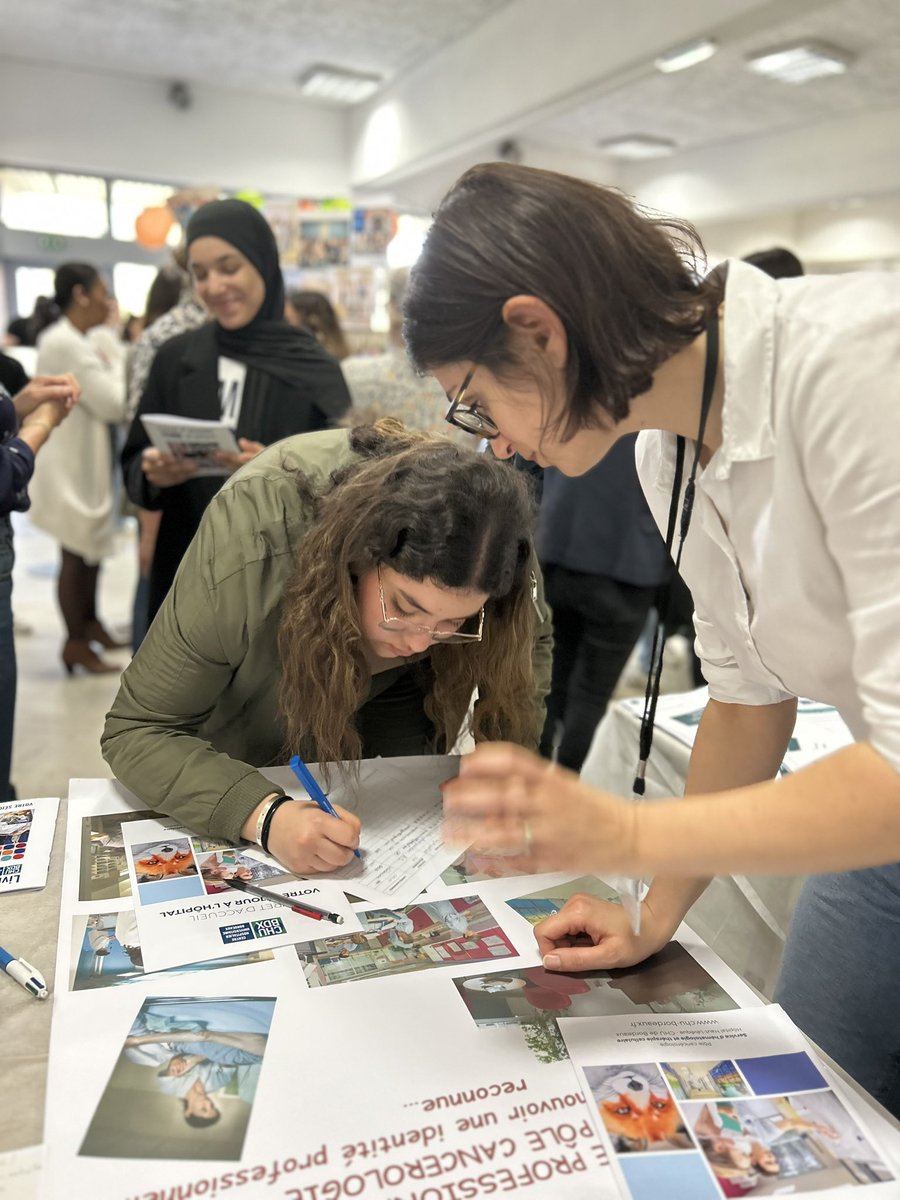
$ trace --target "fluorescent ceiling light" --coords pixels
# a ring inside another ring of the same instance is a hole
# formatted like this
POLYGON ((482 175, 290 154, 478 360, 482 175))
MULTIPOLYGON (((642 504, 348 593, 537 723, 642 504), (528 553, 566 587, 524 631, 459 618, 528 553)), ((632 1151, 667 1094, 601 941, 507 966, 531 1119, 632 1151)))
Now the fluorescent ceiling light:
POLYGON ((309 98, 327 101, 332 103, 352 105, 370 97, 379 87, 383 81, 383 77, 377 74, 356 71, 324 64, 316 64, 303 73, 299 78, 301 94, 309 98))
POLYGON ((671 73, 691 67, 705 61, 714 55, 718 48, 716 42, 708 38, 701 38, 673 48, 663 53, 654 60, 654 65, 656 69, 664 73, 671 73))
POLYGON ((638 160, 662 157, 672 154, 676 147, 676 143, 670 139, 644 135, 631 135, 612 139, 598 143, 598 148, 608 155, 624 159, 638 160))
POLYGON ((823 42, 808 41, 773 47, 747 57, 747 65, 753 71, 788 83, 803 83, 815 78, 844 73, 854 56, 849 53, 823 42))

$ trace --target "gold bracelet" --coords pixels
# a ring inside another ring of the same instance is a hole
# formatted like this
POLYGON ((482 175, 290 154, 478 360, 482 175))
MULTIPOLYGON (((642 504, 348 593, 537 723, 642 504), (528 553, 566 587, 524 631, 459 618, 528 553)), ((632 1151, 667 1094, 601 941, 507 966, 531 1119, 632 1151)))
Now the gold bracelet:
POLYGON ((27 420, 23 422, 19 431, 23 431, 30 427, 39 426, 44 428, 48 434, 52 433, 54 426, 47 422, 40 419, 34 420, 27 420))

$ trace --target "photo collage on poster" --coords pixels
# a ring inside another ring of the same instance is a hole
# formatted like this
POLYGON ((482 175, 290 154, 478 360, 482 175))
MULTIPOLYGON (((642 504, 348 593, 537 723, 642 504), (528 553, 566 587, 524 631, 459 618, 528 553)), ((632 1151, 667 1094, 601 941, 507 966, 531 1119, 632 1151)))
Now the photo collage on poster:
MULTIPOLYGON (((272 960, 271 950, 260 950, 153 971, 145 971, 139 931, 134 909, 122 825, 150 819, 158 815, 148 810, 126 810, 93 815, 82 818, 78 901, 92 903, 91 911, 73 914, 71 929, 69 987, 71 991, 88 991, 164 977, 198 973, 272 960), (114 900, 118 905, 112 912, 104 906, 114 900)), ((239 872, 267 866, 254 861, 251 869, 243 866, 236 854, 234 863, 228 862, 220 843, 194 837, 191 841, 201 870, 188 871, 210 895, 221 885, 222 871, 234 871, 240 879, 248 877, 239 872)), ((174 860, 186 851, 173 846, 168 858, 174 870, 188 863, 174 860)), ((152 867, 147 863, 148 871, 162 872, 161 864, 152 867)))
POLYGON ((895 1177, 807 1054, 798 1052, 727 1060, 667 1061, 584 1066, 583 1070, 599 1116, 633 1200, 654 1200, 672 1193, 696 1200, 716 1200, 737 1196, 781 1196, 886 1182, 895 1177))

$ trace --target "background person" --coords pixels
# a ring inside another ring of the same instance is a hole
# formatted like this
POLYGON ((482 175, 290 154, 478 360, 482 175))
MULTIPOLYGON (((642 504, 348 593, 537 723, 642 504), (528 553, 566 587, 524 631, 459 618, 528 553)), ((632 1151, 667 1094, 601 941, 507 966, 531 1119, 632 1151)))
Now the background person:
POLYGON ((312 290, 298 290, 290 293, 285 306, 285 318, 291 325, 308 330, 329 354, 339 361, 346 359, 350 352, 348 344, 336 312, 330 301, 323 293, 312 290))
MULTIPOLYGON (((108 717, 101 745, 114 774, 149 805, 228 845, 261 840, 260 818, 280 792, 254 768, 281 763, 292 753, 326 764, 368 757, 446 753, 451 749, 478 688, 472 723, 475 740, 502 736, 536 747, 549 675, 549 620, 538 623, 531 498, 524 479, 491 459, 385 421, 381 426, 304 435, 272 447, 230 480, 211 504, 160 614, 130 667, 108 717)), ((282 803, 271 815, 270 852, 296 874, 333 869, 348 861, 358 840, 359 821, 349 812, 339 822, 306 802, 282 803)))
POLYGON ((55 429, 68 415, 80 396, 80 387, 71 375, 39 377, 26 385, 12 399, 0 384, 0 802, 15 799, 15 790, 10 780, 17 681, 17 670, 12 608, 12 575, 15 560, 11 511, 27 511, 30 504, 28 486, 35 468, 35 458, 55 429))
POLYGON ((642 486, 661 529, 684 513, 683 491, 674 486, 678 438, 685 439, 685 472, 701 466, 682 565, 696 605, 697 644, 711 696, 696 734, 684 801, 633 806, 515 748, 479 747, 445 791, 453 836, 485 846, 520 847, 513 866, 657 875, 644 903, 641 932, 634 936, 618 906, 579 897, 538 928, 539 944, 550 968, 618 966, 640 960, 666 942, 712 873, 810 873, 794 914, 776 997, 810 1036, 895 1113, 900 1113, 900 1013, 894 999, 900 947, 900 480, 894 448, 900 443, 900 278, 888 273, 774 280, 739 260, 707 280, 697 279, 685 257, 700 246, 689 225, 644 214, 617 192, 550 172, 493 163, 468 171, 441 204, 412 278, 405 333, 416 365, 433 371, 454 402, 450 413, 470 430, 493 437, 494 454, 525 456, 577 476, 601 459, 621 436, 640 430, 637 457, 642 486), (794 725, 798 694, 833 704, 857 740, 851 745, 774 783, 794 725))
POLYGON ((94 267, 83 263, 67 263, 59 267, 54 278, 57 319, 39 336, 37 367, 41 375, 73 374, 81 387, 81 402, 63 428, 42 453, 41 468, 31 485, 31 521, 59 542, 62 555, 56 594, 68 635, 62 651, 62 661, 70 676, 77 667, 95 675, 119 670, 99 657, 93 644, 115 649, 119 644, 97 615, 97 593, 100 564, 114 549, 112 458, 109 426, 122 420, 125 409, 124 360, 120 357, 107 358, 88 335, 106 323, 110 309, 110 298, 105 283, 94 267))
POLYGON ((634 464, 634 436, 621 439, 604 459, 581 477, 570 478, 551 468, 544 472, 537 544, 547 599, 553 615, 554 644, 552 681, 540 753, 573 770, 580 771, 595 732, 644 625, 659 588, 670 575, 670 562, 661 536, 641 490, 634 464))
MULTIPOLYGON (((187 269, 186 248, 176 251, 171 262, 159 270, 148 292, 143 322, 143 330, 130 358, 128 372, 128 418, 133 421, 144 390, 151 365, 159 347, 179 334, 198 328, 209 320, 209 314, 193 294, 193 285, 187 269)), ((132 650, 136 652, 145 636, 148 625, 150 575, 162 511, 136 507, 138 526, 138 577, 132 611, 132 650)))
POLYGON ((264 217, 252 206, 236 199, 203 204, 190 219, 186 234, 190 266, 197 294, 214 318, 208 324, 165 342, 154 358, 141 401, 121 457, 128 495, 138 507, 163 512, 150 569, 148 617, 151 622, 166 594, 205 509, 222 484, 222 477, 197 477, 194 461, 175 459, 152 447, 139 417, 148 412, 222 421, 233 430, 241 451, 220 459, 234 471, 269 444, 299 432, 325 428, 340 417, 350 402, 339 367, 307 331, 294 328, 283 319, 284 291, 275 238, 264 217))
POLYGON ((465 444, 467 439, 444 421, 440 404, 444 397, 439 385, 431 377, 418 374, 410 364, 402 338, 402 304, 409 274, 405 268, 391 271, 388 310, 390 325, 388 349, 382 354, 349 356, 342 361, 342 368, 352 399, 352 410, 349 418, 352 423, 370 423, 382 417, 395 417, 407 428, 439 433, 465 444))

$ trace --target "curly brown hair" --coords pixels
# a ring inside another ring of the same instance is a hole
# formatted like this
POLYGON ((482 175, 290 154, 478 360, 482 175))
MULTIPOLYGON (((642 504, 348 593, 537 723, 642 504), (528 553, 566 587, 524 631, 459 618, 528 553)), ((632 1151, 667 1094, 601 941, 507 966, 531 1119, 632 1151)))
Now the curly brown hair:
POLYGON ((363 746, 353 718, 367 697, 371 676, 355 595, 356 579, 380 563, 416 581, 431 580, 446 588, 478 590, 488 595, 481 643, 434 645, 429 653, 433 677, 424 708, 437 733, 435 750, 447 752, 457 738, 475 688, 479 692, 470 729, 477 740, 504 738, 534 747, 540 734, 543 697, 537 692, 532 655, 537 618, 532 596, 534 503, 528 483, 518 471, 438 436, 408 431, 391 417, 350 431, 350 444, 358 460, 332 475, 324 490, 298 474, 298 488, 313 520, 297 552, 295 569, 285 591, 278 637, 283 668, 280 695, 290 754, 312 744, 320 764, 358 760, 363 746))
POLYGON ((468 169, 442 200, 410 279, 404 302, 404 339, 417 370, 425 373, 450 363, 475 362, 511 384, 517 379, 535 380, 544 391, 548 382, 516 353, 501 313, 507 300, 522 293, 540 298, 557 314, 565 329, 568 345, 565 404, 554 422, 566 438, 581 428, 625 419, 633 399, 650 388, 655 369, 702 333, 709 315, 722 296, 722 280, 704 280, 699 272, 704 253, 698 234, 687 222, 645 211, 619 191, 558 173, 504 163, 488 163, 468 169))

